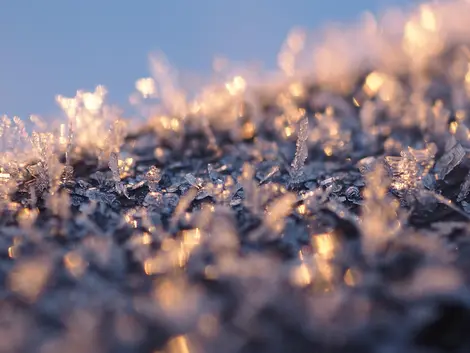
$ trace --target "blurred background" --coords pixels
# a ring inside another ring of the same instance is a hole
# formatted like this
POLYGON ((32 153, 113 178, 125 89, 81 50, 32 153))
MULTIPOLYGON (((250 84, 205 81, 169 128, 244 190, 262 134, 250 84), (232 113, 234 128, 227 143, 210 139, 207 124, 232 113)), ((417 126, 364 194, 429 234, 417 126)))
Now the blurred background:
POLYGON ((96 0, 0 0, 0 114, 17 115, 25 119, 31 114, 50 116, 60 114, 54 98, 57 93, 73 97, 77 89, 93 90, 98 83, 108 87, 110 101, 125 105, 137 79, 149 75, 148 57, 151 52, 162 51, 173 66, 182 71, 209 74, 214 56, 222 56, 237 62, 261 62, 267 70, 276 67, 276 56, 289 30, 295 26, 311 29, 321 27, 324 23, 355 20, 366 10, 379 14, 383 10, 392 6, 407 6, 414 2, 409 0, 278 0, 96 0))

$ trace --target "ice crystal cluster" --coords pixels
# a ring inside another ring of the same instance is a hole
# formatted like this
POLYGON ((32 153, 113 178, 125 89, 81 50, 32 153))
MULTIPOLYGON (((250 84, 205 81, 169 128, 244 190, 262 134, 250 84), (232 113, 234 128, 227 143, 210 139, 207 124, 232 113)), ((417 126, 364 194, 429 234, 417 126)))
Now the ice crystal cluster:
POLYGON ((288 37, 279 54, 279 71, 274 75, 217 69, 219 78, 192 95, 179 83, 176 71, 161 57, 151 59, 152 77, 138 79, 131 100, 141 117, 138 123, 123 116, 118 108, 106 104, 106 89, 100 85, 94 92, 78 91, 75 97, 55 97, 65 116, 51 124, 34 115, 28 122, 3 116, 0 123, 0 295, 0 352, 168 352, 172 353, 263 352, 470 352, 470 159, 470 26, 470 3, 464 0, 421 5, 409 12, 389 11, 379 18, 367 14, 357 25, 328 30, 310 42, 311 35, 297 28, 288 37))

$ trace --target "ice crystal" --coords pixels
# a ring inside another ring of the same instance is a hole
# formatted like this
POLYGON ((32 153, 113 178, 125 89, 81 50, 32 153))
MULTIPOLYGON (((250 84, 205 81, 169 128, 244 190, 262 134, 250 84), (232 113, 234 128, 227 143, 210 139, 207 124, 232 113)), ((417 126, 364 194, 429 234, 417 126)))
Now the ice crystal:
POLYGON ((317 125, 315 129, 311 131, 310 138, 312 142, 317 144, 322 148, 325 155, 329 157, 335 154, 339 154, 340 155, 347 151, 350 147, 351 135, 349 131, 341 128, 341 123, 338 116, 336 115, 335 108, 331 106, 327 106, 324 113, 316 113, 314 117, 317 125))
POLYGON ((294 181, 298 180, 303 174, 303 168, 306 161, 308 157, 308 148, 307 141, 309 132, 309 128, 308 117, 304 117, 299 123, 299 129, 296 146, 296 151, 294 159, 291 166, 291 176, 294 181))
POLYGON ((105 104, 105 99, 107 92, 104 86, 97 86, 94 92, 78 91, 75 97, 69 98, 60 95, 55 98, 57 102, 67 116, 70 122, 70 131, 73 131, 73 148, 79 151, 97 155, 103 154, 108 155, 111 151, 116 152, 122 142, 124 135, 124 122, 118 119, 118 111, 114 108, 105 104))
POLYGON ((197 189, 195 188, 191 188, 184 196, 180 198, 178 203, 174 210, 174 211, 171 222, 172 227, 175 227, 181 216, 186 210, 190 205, 196 196, 197 194, 197 189))
POLYGON ((129 196, 127 192, 127 189, 121 180, 119 166, 119 160, 118 155, 115 151, 110 154, 108 165, 112 173, 112 179, 115 184, 115 188, 118 193, 124 195, 129 198, 129 196))
POLYGON ((151 166, 149 170, 147 172, 145 176, 147 181, 147 184, 151 192, 153 192, 157 191, 158 187, 158 183, 159 183, 162 177, 162 173, 161 170, 154 166, 151 166))
POLYGON ((470 172, 469 172, 461 185, 459 195, 458 193, 457 201, 460 202, 466 199, 468 195, 470 192, 470 172))
POLYGON ((189 173, 185 175, 185 178, 186 180, 189 184, 197 189, 199 189, 202 187, 201 182, 200 180, 199 180, 193 175, 189 173))
POLYGON ((391 187, 400 194, 417 191, 419 189, 423 187, 423 179, 430 171, 434 164, 434 158, 436 151, 435 145, 430 145, 422 150, 416 150, 409 147, 407 151, 402 151, 400 157, 393 157, 389 156, 385 157, 386 164, 387 164, 391 171, 392 177, 392 182, 391 187))
POLYGON ((449 149, 436 163, 435 168, 439 179, 444 179, 454 168, 460 164, 465 157, 466 153, 462 146, 458 143, 457 143, 449 149))
POLYGON ((267 209, 266 214, 264 221, 267 227, 275 233, 279 233, 283 231, 285 222, 284 219, 292 212, 292 208, 294 203, 296 200, 295 194, 287 193, 280 198, 274 201, 269 205, 267 209))
POLYGON ((397 234, 400 229, 401 225, 397 214, 398 210, 398 204, 387 195, 388 190, 386 178, 386 173, 384 169, 381 165, 377 165, 373 171, 366 175, 366 187, 363 193, 364 202, 362 208, 362 226, 363 239, 361 243, 366 254, 372 256, 378 251, 390 240, 397 234))
POLYGON ((242 174, 240 178, 240 184, 243 188, 244 198, 244 204, 249 210, 255 214, 259 214, 261 205, 260 206, 259 193, 259 188, 257 184, 254 180, 254 168, 249 164, 247 163, 243 165, 242 174))
POLYGON ((359 200, 360 196, 360 189, 355 186, 351 186, 345 191, 345 195, 348 200, 352 202, 357 204, 361 204, 361 201, 359 200))
POLYGON ((273 166, 265 176, 260 180, 260 184, 266 183, 268 181, 279 172, 280 169, 279 166, 275 165, 277 166, 273 166))

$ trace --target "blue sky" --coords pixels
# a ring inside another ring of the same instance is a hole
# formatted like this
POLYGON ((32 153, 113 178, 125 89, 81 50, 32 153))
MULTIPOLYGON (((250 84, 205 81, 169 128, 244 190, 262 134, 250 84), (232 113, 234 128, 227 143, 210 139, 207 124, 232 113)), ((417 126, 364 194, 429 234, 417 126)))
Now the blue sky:
POLYGON ((297 26, 313 29, 332 21, 354 20, 365 10, 376 12, 393 5, 410 4, 410 0, 235 0, 15 0, 0 0, 0 114, 17 115, 25 118, 30 114, 55 115, 59 113, 54 101, 55 94, 73 95, 77 89, 92 89, 99 83, 109 88, 111 101, 126 103, 136 79, 149 75, 148 64, 148 54, 157 50, 163 51, 173 65, 182 70, 202 73, 209 72, 213 57, 219 54, 236 61, 261 61, 268 67, 274 67, 277 53, 290 28, 297 26))

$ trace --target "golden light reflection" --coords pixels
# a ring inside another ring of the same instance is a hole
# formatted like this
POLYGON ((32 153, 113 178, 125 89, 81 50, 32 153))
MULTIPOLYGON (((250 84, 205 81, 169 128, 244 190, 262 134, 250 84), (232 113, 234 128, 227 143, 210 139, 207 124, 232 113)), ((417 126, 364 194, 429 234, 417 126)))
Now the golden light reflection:
POLYGON ((179 254, 178 252, 179 266, 181 267, 185 266, 192 252, 200 243, 201 238, 201 234, 199 228, 195 228, 195 229, 183 231, 183 238, 180 244, 179 254))
POLYGON ((189 342, 186 336, 182 335, 170 339, 166 347, 164 352, 167 353, 191 353, 189 346, 189 342))
POLYGON ((284 128, 284 133, 285 137, 289 137, 292 136, 293 132, 293 130, 291 126, 288 126, 284 128))
POLYGON ((325 154, 325 155, 330 156, 334 155, 333 154, 333 148, 331 146, 327 145, 328 146, 325 146, 323 150, 325 154))
POLYGON ((149 258, 144 261, 144 266, 143 264, 144 272, 148 275, 154 275, 154 274, 163 272, 163 267, 161 266, 161 262, 156 258, 149 258))
POLYGON ((182 129, 182 127, 180 119, 174 117, 172 118, 168 116, 164 115, 159 116, 152 118, 153 126, 157 128, 157 130, 161 131, 161 129, 177 132, 180 132, 182 129))
POLYGON ((297 212, 302 215, 304 215, 306 213, 307 209, 306 205, 304 204, 302 204, 297 207, 297 212))
POLYGON ((92 112, 95 112, 99 110, 103 104, 104 97, 104 93, 102 92, 105 92, 104 87, 100 86, 99 87, 96 92, 92 93, 91 92, 87 92, 83 93, 82 97, 84 105, 86 109, 92 112))
POLYGON ((353 98, 353 103, 356 107, 360 107, 360 104, 358 100, 354 97, 353 98))
POLYGON ((240 94, 244 92, 246 88, 246 83, 245 79, 241 76, 235 76, 232 81, 225 84, 225 86, 230 95, 235 96, 240 94))
POLYGON ((379 89, 381 88, 384 83, 386 79, 386 75, 382 73, 374 71, 367 76, 365 81, 364 88, 365 92, 370 96, 372 96, 378 93, 379 89))
POLYGON ((8 248, 8 256, 11 258, 16 258, 18 255, 17 247, 13 245, 9 247, 8 248))
POLYGON ((243 123, 242 130, 242 138, 246 140, 253 138, 254 134, 255 136, 256 130, 255 126, 251 121, 244 124, 243 123))
POLYGON ((39 213, 39 209, 34 209, 22 208, 18 214, 18 221, 21 227, 25 229, 30 229, 33 225, 34 224, 39 213))
POLYGON ((420 47, 424 44, 420 44, 426 42, 426 35, 418 24, 412 21, 409 21, 405 26, 404 32, 405 44, 408 51, 412 51, 415 47, 420 47))
POLYGON ((172 119, 171 119, 170 123, 171 129, 175 131, 179 131, 180 127, 180 121, 178 119, 174 118, 172 119))
POLYGON ((335 255, 337 248, 337 244, 335 236, 331 233, 325 233, 312 236, 312 242, 313 246, 316 250, 316 253, 314 257, 317 269, 322 278, 325 282, 323 290, 327 291, 331 290, 331 286, 334 276, 334 268, 332 262, 331 262, 335 255))
POLYGON ((296 200, 296 196, 292 193, 285 193, 277 199, 272 202, 267 206, 266 213, 264 220, 265 225, 272 231, 278 234, 284 230, 285 224, 285 218, 290 215, 293 209, 293 205, 296 200))
POLYGON ((353 271, 350 269, 348 269, 345 274, 344 276, 344 280, 345 284, 352 287, 356 285, 358 282, 358 274, 353 271))
POLYGON ((86 263, 78 252, 74 251, 71 251, 64 256, 64 264, 66 268, 72 276, 77 277, 78 277, 82 276, 85 271, 86 267, 86 263))
POLYGON ((470 62, 468 65, 468 69, 466 74, 465 77, 465 82, 468 84, 470 84, 470 62))
POLYGON ((141 93, 144 98, 147 98, 155 94, 156 94, 156 86, 155 81, 151 78, 142 78, 138 80, 137 79, 135 86, 137 90, 141 93))
POLYGON ((186 248, 191 249, 200 244, 201 234, 199 228, 194 228, 196 229, 187 230, 183 231, 183 243, 182 243, 186 248))
POLYGON ((130 224, 132 221, 132 215, 128 213, 124 215, 124 218, 127 224, 128 223, 130 224))
POLYGON ((332 233, 324 233, 322 234, 317 234, 312 237, 312 241, 314 246, 316 250, 319 255, 326 259, 331 259, 334 255, 336 248, 336 239, 332 233))
POLYGON ((429 31, 435 32, 438 29, 436 16, 430 7, 430 6, 426 5, 422 5, 420 9, 420 23, 423 28, 429 31))
POLYGON ((150 234, 148 232, 144 232, 142 235, 142 244, 147 245, 151 244, 152 242, 152 238, 150 234))
POLYGON ((313 277, 311 270, 309 269, 305 263, 301 263, 300 265, 293 268, 291 272, 291 278, 290 276, 291 282, 292 284, 299 287, 305 287, 311 284, 313 277))
POLYGON ((455 122, 451 122, 449 126, 449 130, 451 134, 455 134, 459 125, 458 123, 454 121, 455 122))
MULTIPOLYGON (((184 267, 187 263, 193 251, 199 246, 201 239, 201 233, 199 228, 182 231, 182 236, 179 240, 171 238, 167 238, 163 240, 160 247, 160 251, 153 256, 146 259, 143 263, 144 272, 148 275, 152 275, 165 272, 167 270, 184 267)), ((152 240, 148 233, 144 233, 141 241, 150 243, 152 240)))
POLYGON ((435 13, 430 5, 421 5, 419 12, 419 16, 411 19, 406 23, 404 29, 403 48, 415 63, 421 63, 425 59, 442 51, 443 45, 442 38, 438 35, 439 23, 435 13))
POLYGON ((292 96, 297 98, 305 96, 304 95, 304 89, 303 85, 299 82, 294 82, 289 85, 289 91, 292 96))

